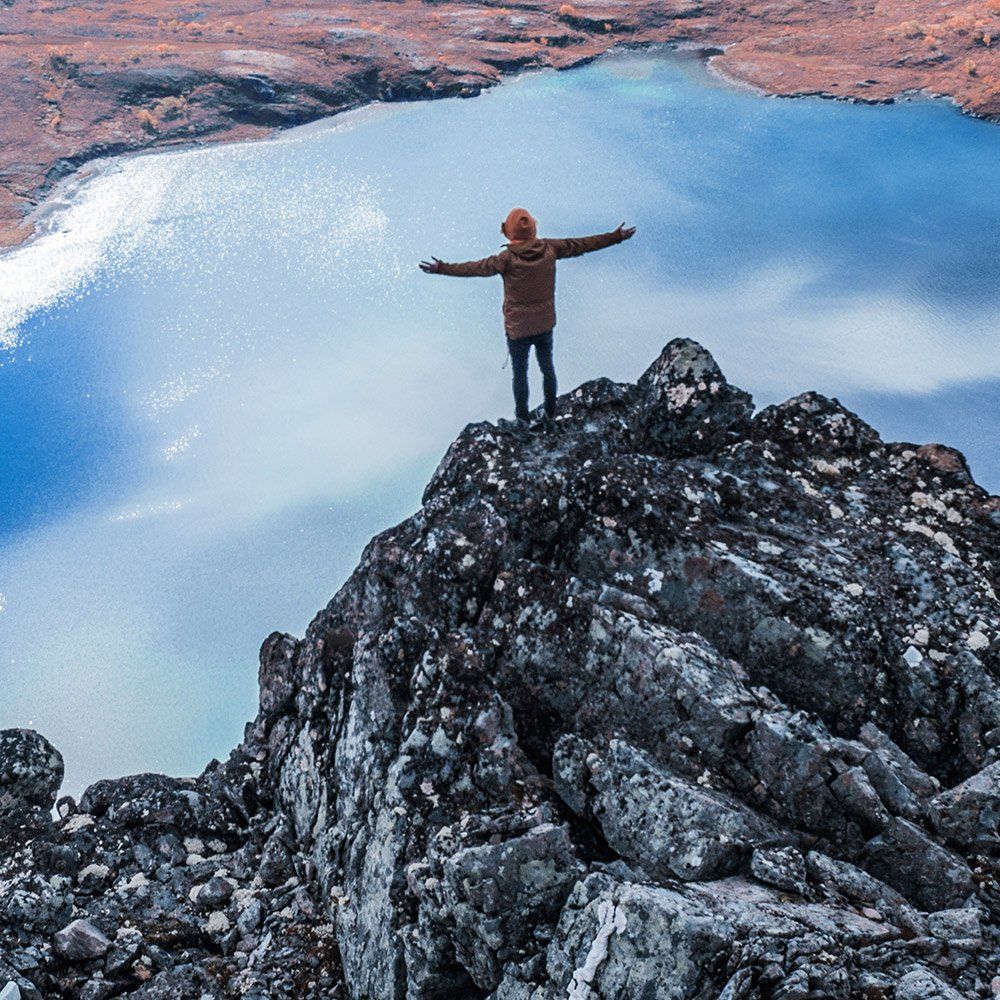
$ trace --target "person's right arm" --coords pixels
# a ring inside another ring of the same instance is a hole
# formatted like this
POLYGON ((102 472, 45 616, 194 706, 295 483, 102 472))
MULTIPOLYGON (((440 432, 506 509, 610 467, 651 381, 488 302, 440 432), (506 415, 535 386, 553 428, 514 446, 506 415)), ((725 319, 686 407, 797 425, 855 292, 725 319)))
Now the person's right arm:
POLYGON ((506 270, 507 258, 506 252, 478 260, 458 263, 449 263, 433 258, 431 263, 422 262, 420 266, 427 273, 431 273, 462 277, 487 277, 501 274, 506 270))

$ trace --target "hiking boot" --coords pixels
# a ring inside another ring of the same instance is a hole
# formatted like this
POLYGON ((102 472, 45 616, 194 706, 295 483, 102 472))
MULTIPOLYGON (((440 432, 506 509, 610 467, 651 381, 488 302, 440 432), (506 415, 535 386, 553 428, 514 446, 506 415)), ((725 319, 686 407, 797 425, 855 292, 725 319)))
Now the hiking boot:
POLYGON ((532 412, 529 430, 533 433, 544 434, 550 433, 553 423, 553 418, 545 414, 543 410, 540 409, 532 412))
POLYGON ((526 419, 520 418, 511 419, 507 418, 500 418, 497 423, 498 429, 503 432, 512 434, 516 436, 523 436, 527 431, 529 427, 529 423, 526 419))

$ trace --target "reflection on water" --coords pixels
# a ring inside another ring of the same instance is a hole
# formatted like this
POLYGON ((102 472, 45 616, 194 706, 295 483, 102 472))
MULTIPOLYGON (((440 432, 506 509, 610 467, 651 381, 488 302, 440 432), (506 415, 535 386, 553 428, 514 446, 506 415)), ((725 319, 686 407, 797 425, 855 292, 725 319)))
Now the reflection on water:
POLYGON ((513 203, 527 204, 550 235, 580 234, 634 221, 640 232, 631 244, 561 266, 557 356, 563 387, 598 375, 634 379, 671 336, 696 336, 713 350, 729 376, 767 403, 814 386, 858 408, 890 437, 946 440, 967 449, 980 482, 1000 487, 997 319, 1000 131, 932 103, 868 109, 815 101, 776 101, 707 83, 703 71, 671 57, 621 55, 575 72, 524 77, 478 99, 373 109, 261 144, 141 157, 117 163, 90 180, 51 234, 0 260, 0 392, 6 433, 0 444, 0 644, 3 667, 0 725, 35 725, 65 751, 71 790, 97 776, 141 769, 191 772, 232 745, 255 707, 255 647, 274 627, 299 633, 348 572, 370 534, 411 511, 437 459, 464 421, 505 414, 510 407, 498 307, 500 283, 424 277, 414 264, 430 254, 457 260, 496 251, 499 221, 513 203))

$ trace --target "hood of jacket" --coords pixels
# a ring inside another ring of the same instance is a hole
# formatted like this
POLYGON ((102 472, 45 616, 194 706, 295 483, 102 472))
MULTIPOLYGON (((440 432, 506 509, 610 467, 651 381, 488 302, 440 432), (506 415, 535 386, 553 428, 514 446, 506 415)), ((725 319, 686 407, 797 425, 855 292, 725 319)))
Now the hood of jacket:
POLYGON ((542 257, 545 251, 545 240, 537 238, 529 241, 519 241, 511 242, 506 245, 509 252, 527 261, 536 260, 542 257))

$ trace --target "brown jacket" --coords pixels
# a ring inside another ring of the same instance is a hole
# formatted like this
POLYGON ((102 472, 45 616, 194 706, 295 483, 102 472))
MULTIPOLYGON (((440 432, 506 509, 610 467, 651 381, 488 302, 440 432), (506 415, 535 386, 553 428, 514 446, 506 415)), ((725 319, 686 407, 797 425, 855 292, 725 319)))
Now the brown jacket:
POLYGON ((543 239, 508 244, 500 253, 480 260, 461 263, 440 263, 438 273, 463 277, 502 275, 504 284, 504 323, 507 336, 512 339, 520 339, 550 330, 555 326, 556 320, 554 299, 556 260, 577 256, 611 246, 622 241, 618 231, 581 238, 543 239))

